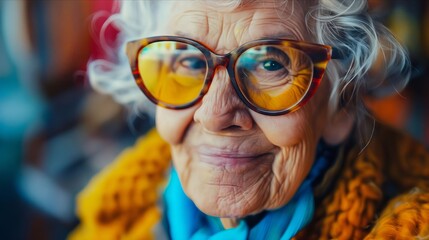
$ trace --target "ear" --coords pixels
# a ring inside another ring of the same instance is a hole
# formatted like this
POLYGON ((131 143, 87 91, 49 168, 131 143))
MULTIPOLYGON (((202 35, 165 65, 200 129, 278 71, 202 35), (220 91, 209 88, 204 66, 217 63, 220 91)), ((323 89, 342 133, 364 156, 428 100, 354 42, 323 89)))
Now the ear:
POLYGON ((331 115, 327 122, 323 134, 322 132, 322 137, 327 144, 335 145, 339 144, 348 138, 353 128, 355 121, 355 114, 351 113, 344 108, 337 111, 331 115))

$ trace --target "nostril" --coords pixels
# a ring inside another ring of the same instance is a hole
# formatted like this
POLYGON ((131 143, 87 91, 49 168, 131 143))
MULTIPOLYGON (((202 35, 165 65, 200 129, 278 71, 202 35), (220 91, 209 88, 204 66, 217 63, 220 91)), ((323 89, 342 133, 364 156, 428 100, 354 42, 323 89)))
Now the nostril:
POLYGON ((232 126, 228 126, 225 130, 239 130, 243 128, 238 125, 230 125, 232 126))

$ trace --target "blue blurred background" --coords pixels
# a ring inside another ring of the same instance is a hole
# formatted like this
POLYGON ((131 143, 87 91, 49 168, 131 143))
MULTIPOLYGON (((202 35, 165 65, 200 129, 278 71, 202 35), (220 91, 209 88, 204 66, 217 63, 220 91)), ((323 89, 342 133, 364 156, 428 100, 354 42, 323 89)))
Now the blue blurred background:
MULTIPOLYGON (((91 58, 104 58, 103 52, 98 41, 100 33, 113 44, 116 32, 113 27, 102 34, 100 29, 103 22, 115 9, 113 0, 5 0, 0 2, 0 239, 64 239, 68 232, 78 223, 74 213, 74 199, 90 178, 113 159, 123 148, 132 144, 138 136, 152 123, 145 118, 131 117, 125 108, 114 102, 110 97, 96 93, 90 88, 85 73, 86 62, 91 58)), ((388 26, 408 48, 412 57, 414 73, 409 86, 402 94, 381 100, 367 99, 368 106, 379 120, 408 132, 429 146, 429 82, 428 71, 429 49, 429 2, 425 0, 369 0, 370 8, 373 15, 388 26)))

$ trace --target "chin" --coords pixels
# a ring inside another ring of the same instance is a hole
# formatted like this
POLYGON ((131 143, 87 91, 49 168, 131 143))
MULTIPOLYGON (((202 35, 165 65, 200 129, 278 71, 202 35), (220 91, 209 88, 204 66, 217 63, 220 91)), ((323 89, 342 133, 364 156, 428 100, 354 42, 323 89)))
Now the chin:
POLYGON ((205 203, 199 204, 198 205, 198 201, 194 201, 194 202, 199 209, 199 210, 208 215, 223 218, 243 218, 257 213, 261 211, 253 211, 248 208, 248 206, 243 206, 240 204, 232 203, 234 204, 221 204, 213 206, 213 205, 205 203))
POLYGON ((243 218, 250 215, 256 214, 264 210, 264 202, 262 199, 250 198, 239 190, 235 189, 231 189, 234 187, 221 187, 217 186, 216 191, 207 191, 214 186, 207 186, 200 188, 193 188, 194 191, 191 191, 189 195, 190 199, 192 200, 199 210, 208 215, 213 216, 224 218, 243 218))

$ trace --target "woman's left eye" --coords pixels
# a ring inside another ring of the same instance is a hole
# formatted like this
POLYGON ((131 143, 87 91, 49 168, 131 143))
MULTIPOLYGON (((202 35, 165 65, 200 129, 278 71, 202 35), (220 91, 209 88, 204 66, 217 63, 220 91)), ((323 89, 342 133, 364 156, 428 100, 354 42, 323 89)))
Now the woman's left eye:
POLYGON ((270 71, 276 71, 281 69, 285 67, 280 63, 274 60, 267 60, 263 62, 262 61, 262 66, 265 70, 270 71))

